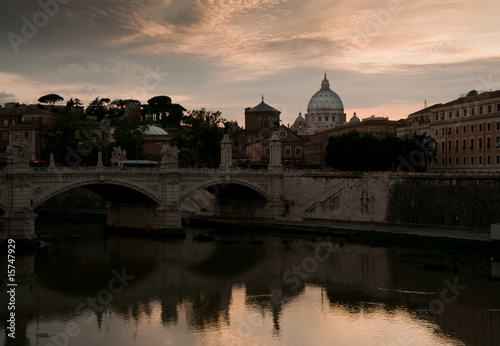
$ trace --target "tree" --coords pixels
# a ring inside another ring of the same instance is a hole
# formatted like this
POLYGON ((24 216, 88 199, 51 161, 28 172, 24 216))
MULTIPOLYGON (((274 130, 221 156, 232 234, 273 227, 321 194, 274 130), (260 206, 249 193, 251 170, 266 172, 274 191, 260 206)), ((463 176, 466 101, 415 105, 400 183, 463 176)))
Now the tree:
POLYGON ((67 101, 66 107, 69 108, 70 108, 74 107, 75 103, 72 97, 69 101, 67 101))
POLYGON ((366 133, 362 135, 356 131, 351 131, 347 133, 337 136, 330 137, 329 142, 326 148, 326 152, 324 160, 327 166, 342 170, 369 170, 374 165, 376 149, 378 144, 376 139, 373 135, 366 133))
POLYGON ((122 150, 126 150, 127 154, 127 159, 139 159, 144 158, 143 136, 147 128, 147 124, 143 122, 139 114, 132 114, 130 115, 124 116, 116 120, 113 134, 114 142, 111 143, 107 153, 112 153, 113 147, 121 147, 122 150))
POLYGON ((180 127, 181 122, 184 117, 184 113, 186 110, 184 107, 179 104, 171 104, 170 107, 169 111, 169 115, 167 118, 167 126, 169 125, 175 127, 180 127))
POLYGON ((429 138, 423 135, 421 136, 405 137, 387 136, 381 139, 377 139, 371 134, 367 133, 361 134, 356 131, 351 131, 348 133, 330 137, 326 150, 324 161, 326 165, 335 169, 343 170, 366 171, 383 171, 400 169, 409 165, 407 161, 415 161, 414 157, 418 157, 418 166, 409 168, 418 171, 426 170, 433 158, 433 153, 431 148, 424 153, 422 148, 429 143, 429 138))
POLYGON ((98 129, 97 123, 82 116, 70 108, 66 108, 55 113, 51 119, 51 125, 42 129, 41 134, 44 143, 41 151, 42 159, 49 161, 51 152, 54 154, 54 160, 60 165, 66 166, 95 165, 97 162, 97 152, 103 148, 103 135, 98 129))
POLYGON ((178 104, 172 104, 170 97, 166 96, 156 96, 148 100, 149 110, 154 122, 161 124, 162 127, 172 126, 176 127, 180 126, 180 123, 184 115, 185 108, 178 104))
POLYGON ((171 98, 167 96, 155 96, 147 101, 149 105, 150 111, 154 122, 160 122, 164 126, 166 125, 166 121, 168 113, 171 103, 171 98))
POLYGON ((95 99, 89 103, 89 105, 85 110, 85 114, 88 116, 92 116, 96 117, 97 121, 100 121, 104 119, 109 113, 109 109, 110 99, 108 98, 102 98, 96 97, 96 99, 95 99))
POLYGON ((203 109, 190 111, 188 115, 183 118, 183 123, 188 126, 183 133, 174 137, 171 142, 171 145, 176 145, 180 150, 179 157, 180 165, 186 167, 186 166, 195 167, 217 167, 220 163, 220 142, 224 134, 224 130, 220 125, 225 121, 221 116, 221 112, 208 111, 203 109))
POLYGON ((52 110, 53 108, 55 103, 64 100, 64 98, 59 95, 55 94, 48 94, 43 96, 38 99, 38 102, 45 103, 49 104, 51 107, 52 110))

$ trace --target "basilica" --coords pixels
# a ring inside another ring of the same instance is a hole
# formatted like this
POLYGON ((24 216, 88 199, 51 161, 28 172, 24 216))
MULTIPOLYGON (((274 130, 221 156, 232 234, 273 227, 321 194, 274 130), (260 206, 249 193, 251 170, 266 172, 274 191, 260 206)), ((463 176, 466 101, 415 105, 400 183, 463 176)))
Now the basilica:
POLYGON ((292 130, 299 135, 310 135, 343 125, 346 121, 346 116, 341 98, 335 92, 330 89, 330 83, 325 74, 320 89, 311 98, 309 102, 305 119, 300 113, 291 128, 292 130))
POLYGON ((269 140, 273 132, 276 132, 281 140, 282 156, 282 163, 285 168, 323 168, 323 158, 329 137, 355 130, 362 133, 369 132, 378 137, 389 135, 395 135, 398 123, 387 118, 372 116, 361 121, 354 113, 351 119, 347 122, 342 101, 338 94, 330 89, 330 83, 325 73, 320 89, 314 93, 308 104, 307 112, 303 117, 300 113, 291 127, 280 124, 280 116, 281 112, 264 102, 264 96, 260 103, 253 107, 246 107, 245 112, 245 129, 240 128, 236 125, 233 130, 229 132, 233 142, 233 159, 250 163, 251 166, 265 168, 269 162, 270 154, 269 140))

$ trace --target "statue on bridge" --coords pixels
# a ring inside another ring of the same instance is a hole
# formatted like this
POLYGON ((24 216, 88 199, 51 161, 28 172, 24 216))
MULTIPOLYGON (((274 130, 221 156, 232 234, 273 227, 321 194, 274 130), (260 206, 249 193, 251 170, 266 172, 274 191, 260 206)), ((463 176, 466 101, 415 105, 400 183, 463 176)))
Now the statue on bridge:
POLYGON ((118 164, 119 161, 126 160, 126 151, 122 149, 120 148, 122 147, 114 147, 111 156, 111 165, 118 164))
POLYGON ((32 146, 26 141, 17 140, 10 144, 6 149, 6 153, 8 157, 8 162, 28 162, 31 154, 33 150, 32 146))
POLYGON ((173 146, 173 147, 168 144, 162 146, 161 154, 162 156, 161 164, 162 166, 173 167, 177 167, 177 162, 179 150, 177 146, 173 146))

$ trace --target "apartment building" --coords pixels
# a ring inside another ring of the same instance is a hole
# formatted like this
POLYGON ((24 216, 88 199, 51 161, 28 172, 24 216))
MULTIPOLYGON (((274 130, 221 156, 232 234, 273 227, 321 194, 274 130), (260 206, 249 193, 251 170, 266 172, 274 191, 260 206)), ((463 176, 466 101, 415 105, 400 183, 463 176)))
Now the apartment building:
POLYGON ((433 170, 468 171, 500 171, 500 91, 493 91, 481 93, 472 91, 448 103, 433 106, 430 112, 430 135, 437 141, 437 150, 433 170))

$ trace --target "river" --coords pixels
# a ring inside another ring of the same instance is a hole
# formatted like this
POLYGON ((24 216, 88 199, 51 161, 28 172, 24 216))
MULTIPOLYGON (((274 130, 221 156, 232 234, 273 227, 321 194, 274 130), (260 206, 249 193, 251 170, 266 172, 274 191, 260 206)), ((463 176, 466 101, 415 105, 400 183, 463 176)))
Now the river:
MULTIPOLYGON (((346 241, 327 235, 294 235, 258 230, 203 228, 186 228, 186 238, 160 238, 104 234, 101 220, 86 216, 72 221, 39 217, 36 232, 43 240, 42 247, 32 254, 16 256, 15 339, 8 335, 7 295, 1 294, 2 318, 0 338, 2 345, 121 345, 384 345, 397 346, 420 345, 500 345, 500 281, 492 279, 490 263, 478 254, 418 248, 370 246, 346 241)), ((6 278, 7 258, 2 255, 2 293, 8 290, 6 278)))

